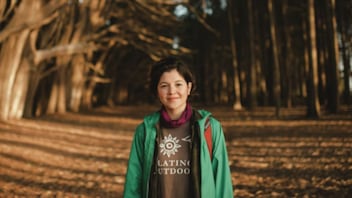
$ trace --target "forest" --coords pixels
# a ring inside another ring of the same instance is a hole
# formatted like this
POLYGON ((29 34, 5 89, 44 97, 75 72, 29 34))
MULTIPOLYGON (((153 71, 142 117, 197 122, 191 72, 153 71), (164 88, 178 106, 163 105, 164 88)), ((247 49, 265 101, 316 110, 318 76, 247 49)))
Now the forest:
POLYGON ((250 110, 267 106, 275 107, 276 116, 280 116, 280 109, 304 106, 308 117, 318 118, 323 112, 337 113, 343 106, 351 106, 352 2, 348 0, 268 0, 262 1, 244 0, 27 0, 1 0, 0 5, 0 119, 5 120, 68 112, 77 112, 103 105, 112 106, 124 104, 154 103, 154 99, 147 90, 149 68, 154 61, 166 56, 181 56, 196 72, 198 97, 196 101, 202 104, 224 105, 235 110, 250 110))

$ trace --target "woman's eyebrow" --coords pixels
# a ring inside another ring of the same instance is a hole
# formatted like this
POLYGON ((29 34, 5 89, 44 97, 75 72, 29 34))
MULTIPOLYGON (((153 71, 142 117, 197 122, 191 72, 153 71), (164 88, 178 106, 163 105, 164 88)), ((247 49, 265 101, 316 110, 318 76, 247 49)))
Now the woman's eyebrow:
MULTIPOLYGON (((173 82, 170 83, 175 83, 184 82, 184 80, 179 79, 181 80, 177 80, 173 82)), ((169 84, 169 82, 163 81, 159 82, 159 84, 165 83, 163 84, 169 84)))
POLYGON ((161 84, 170 84, 167 82, 161 81, 163 82, 159 82, 159 86, 161 84))

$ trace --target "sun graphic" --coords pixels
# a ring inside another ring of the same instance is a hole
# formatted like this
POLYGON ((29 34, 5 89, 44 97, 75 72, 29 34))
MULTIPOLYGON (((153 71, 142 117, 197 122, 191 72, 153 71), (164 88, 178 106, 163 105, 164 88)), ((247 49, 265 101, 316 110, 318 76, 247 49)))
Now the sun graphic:
POLYGON ((161 151, 160 151, 163 155, 167 155, 169 158, 171 155, 175 155, 176 152, 178 152, 178 148, 179 148, 182 146, 178 144, 179 140, 175 137, 172 137, 170 133, 169 135, 164 137, 160 145, 161 151))

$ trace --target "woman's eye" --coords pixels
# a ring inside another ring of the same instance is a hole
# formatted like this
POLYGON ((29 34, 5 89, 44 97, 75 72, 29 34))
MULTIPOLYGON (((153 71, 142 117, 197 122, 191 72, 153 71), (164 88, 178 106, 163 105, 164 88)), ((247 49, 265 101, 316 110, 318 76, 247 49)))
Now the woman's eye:
POLYGON ((182 86, 182 84, 180 83, 175 85, 178 87, 182 86))

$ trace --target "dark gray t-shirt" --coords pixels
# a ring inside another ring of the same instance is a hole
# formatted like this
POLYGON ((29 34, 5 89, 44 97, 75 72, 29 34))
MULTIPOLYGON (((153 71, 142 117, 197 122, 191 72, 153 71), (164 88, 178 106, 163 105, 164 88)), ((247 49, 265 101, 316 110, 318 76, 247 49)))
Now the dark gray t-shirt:
POLYGON ((170 198, 191 198, 190 191, 191 172, 190 167, 190 159, 191 157, 190 152, 191 140, 190 123, 188 122, 179 127, 170 129, 168 128, 162 128, 162 135, 161 140, 158 146, 159 151, 158 155, 157 166, 158 175, 160 183, 160 192, 161 194, 157 197, 170 198))

